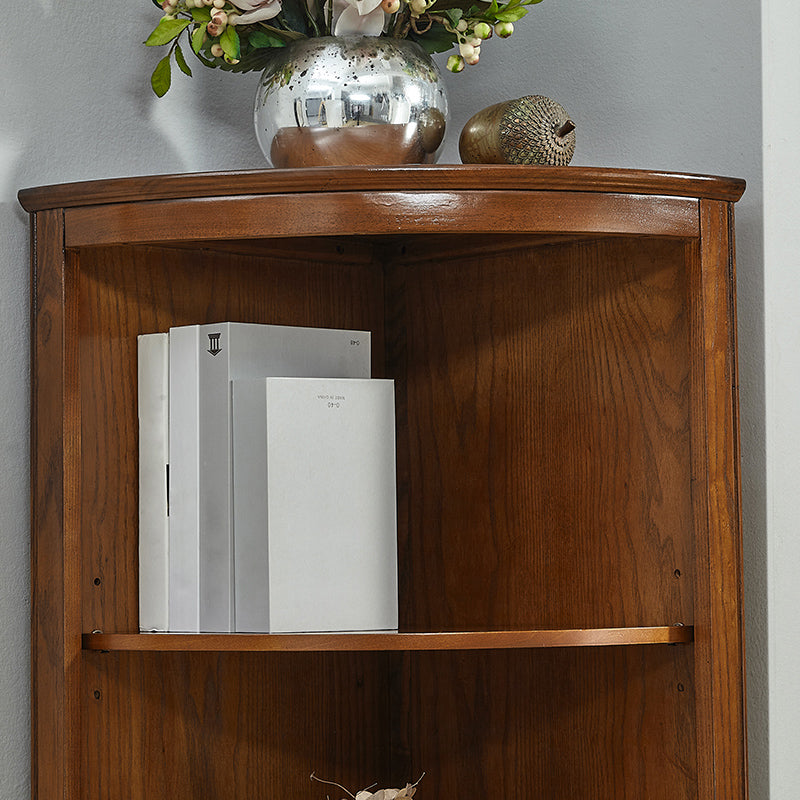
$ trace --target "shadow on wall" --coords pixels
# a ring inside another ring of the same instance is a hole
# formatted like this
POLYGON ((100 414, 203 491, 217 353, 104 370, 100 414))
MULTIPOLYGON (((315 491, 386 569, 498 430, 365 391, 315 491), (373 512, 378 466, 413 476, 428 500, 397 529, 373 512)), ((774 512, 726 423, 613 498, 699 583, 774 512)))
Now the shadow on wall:
POLYGON ((258 168, 267 167, 256 141, 253 126, 253 104, 258 73, 239 75, 215 71, 205 67, 199 62, 192 64, 193 77, 174 73, 170 91, 162 98, 156 97, 149 85, 149 70, 157 61, 153 59, 130 82, 131 98, 147 121, 150 134, 147 148, 157 154, 157 161, 163 165, 159 171, 186 172, 258 168))

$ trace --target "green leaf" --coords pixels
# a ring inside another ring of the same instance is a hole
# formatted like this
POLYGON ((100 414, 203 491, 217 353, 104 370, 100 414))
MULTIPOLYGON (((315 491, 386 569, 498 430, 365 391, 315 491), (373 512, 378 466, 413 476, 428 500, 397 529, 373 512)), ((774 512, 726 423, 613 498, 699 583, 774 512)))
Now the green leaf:
POLYGON ((281 13, 276 17, 290 30, 305 35, 309 33, 308 24, 304 13, 300 10, 300 6, 288 3, 282 3, 281 13))
POLYGON ((163 97, 169 89, 171 84, 171 74, 170 57, 169 54, 159 61, 151 77, 151 85, 154 92, 158 97, 163 97))
POLYGON ((503 11, 497 14, 495 17, 498 21, 507 22, 516 22, 527 14, 529 10, 519 7, 507 11, 503 11))
POLYGON ((219 42, 226 56, 232 59, 240 59, 241 51, 239 36, 234 26, 228 24, 219 38, 219 42))
POLYGON ((248 41, 250 47, 256 49, 276 47, 282 47, 286 45, 285 40, 264 31, 255 31, 249 34, 248 41))
POLYGON ((176 62, 181 71, 189 77, 193 76, 191 70, 187 64, 180 46, 176 42, 175 52, 175 56, 176 62))
POLYGON ((199 54, 203 45, 206 40, 206 29, 204 25, 198 25, 191 34, 191 42, 192 48, 195 54, 199 54))
POLYGON ((464 14, 463 10, 459 8, 455 8, 453 9, 449 9, 445 11, 445 14, 449 19, 454 28, 462 18, 464 14))
POLYGON ((211 21, 211 9, 205 6, 201 8, 194 8, 191 10, 191 14, 194 21, 200 23, 207 23, 211 21))
POLYGON ((408 38, 420 45, 427 53, 434 53, 445 52, 453 47, 457 40, 456 35, 449 32, 443 26, 437 25, 432 28, 423 35, 419 35, 412 32, 409 33, 408 38))
POLYGON ((156 27, 144 43, 146 46, 158 46, 166 44, 175 39, 191 24, 191 20, 185 19, 172 19, 162 18, 156 27))

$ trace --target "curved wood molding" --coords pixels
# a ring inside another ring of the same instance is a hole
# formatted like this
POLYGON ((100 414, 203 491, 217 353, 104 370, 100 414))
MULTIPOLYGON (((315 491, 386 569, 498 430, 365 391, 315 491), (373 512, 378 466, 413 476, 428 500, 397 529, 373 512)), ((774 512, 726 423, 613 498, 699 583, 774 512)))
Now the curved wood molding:
POLYGON ((412 167, 326 167, 291 170, 278 169, 132 177, 80 182, 26 189, 19 192, 19 200, 27 211, 113 203, 192 198, 313 192, 414 191, 478 190, 563 191, 621 192, 648 195, 682 196, 732 201, 737 201, 745 190, 745 182, 740 179, 688 174, 594 167, 534 167, 515 165, 427 165, 412 167))

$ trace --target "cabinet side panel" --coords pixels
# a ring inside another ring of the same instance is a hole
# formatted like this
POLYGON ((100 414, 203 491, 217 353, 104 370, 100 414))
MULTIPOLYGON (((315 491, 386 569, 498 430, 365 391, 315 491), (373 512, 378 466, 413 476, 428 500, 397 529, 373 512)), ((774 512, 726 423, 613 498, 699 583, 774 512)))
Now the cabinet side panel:
POLYGON ((401 626, 408 629, 557 628, 691 624, 693 551, 688 410, 689 365, 685 245, 682 241, 642 238, 589 241, 519 249, 492 255, 396 268, 389 297, 397 297, 390 319, 402 318, 404 334, 390 341, 391 366, 406 375, 400 441, 401 504, 408 521, 401 529, 401 626))
POLYGON ((420 788, 427 797, 540 797, 549 800, 693 800, 697 798, 691 646, 538 650, 509 652, 410 654, 404 657, 402 675, 408 689, 408 701, 401 721, 400 762, 415 776, 427 772, 420 788))
POLYGON ((350 264, 342 253, 342 263, 333 264, 303 259, 299 245, 293 259, 228 253, 157 248, 100 248, 81 251, 80 369, 84 406, 82 435, 83 441, 83 629, 128 632, 138 631, 138 543, 136 334, 168 330, 170 326, 229 321, 362 329, 372 331, 373 375, 383 375, 383 280, 381 270, 366 263, 350 264))
POLYGON ((312 772, 322 779, 336 781, 354 792, 376 781, 388 786, 390 721, 389 716, 387 654, 301 653, 239 654, 87 653, 82 698, 86 723, 82 744, 87 773, 82 796, 86 800, 152 800, 156 798, 196 797, 205 800, 246 800, 277 797, 287 800, 323 800, 327 795, 338 798, 345 792, 310 780, 312 772))
POLYGON ((75 316, 73 280, 74 262, 66 262, 63 246, 63 220, 60 211, 39 212, 34 220, 32 274, 32 392, 31 453, 32 515, 31 524, 32 590, 32 792, 34 797, 76 799, 80 768, 77 731, 80 646, 79 595, 76 582, 77 562, 78 511, 79 405, 76 382, 76 351, 72 334, 75 316))
POLYGON ((722 800, 741 800, 747 796, 741 533, 735 285, 732 206, 724 202, 705 201, 701 202, 701 245, 692 274, 693 379, 692 384, 692 460, 697 547, 697 597, 695 626, 698 751, 701 796, 722 800))

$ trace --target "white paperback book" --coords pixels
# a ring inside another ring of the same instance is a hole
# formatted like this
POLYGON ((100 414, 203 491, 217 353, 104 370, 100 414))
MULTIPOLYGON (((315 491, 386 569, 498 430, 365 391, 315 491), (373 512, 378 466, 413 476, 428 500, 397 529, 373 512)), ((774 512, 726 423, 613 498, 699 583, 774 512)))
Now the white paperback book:
POLYGON ((168 497, 167 493, 168 445, 168 337, 166 333, 141 334, 137 339, 138 353, 139 485, 139 625, 141 631, 169 631, 168 606, 168 497))
POLYGON ((231 455, 232 447, 231 380, 247 377, 288 376, 369 378, 371 372, 370 332, 229 322, 216 324, 174 327, 169 332, 170 385, 169 390, 170 517, 169 522, 169 622, 171 631, 232 631, 234 620, 232 525, 233 504, 231 455))
POLYGON ((397 630, 398 618, 394 383, 390 380, 310 379, 269 378, 233 381, 235 625, 237 632, 287 632, 397 630))

